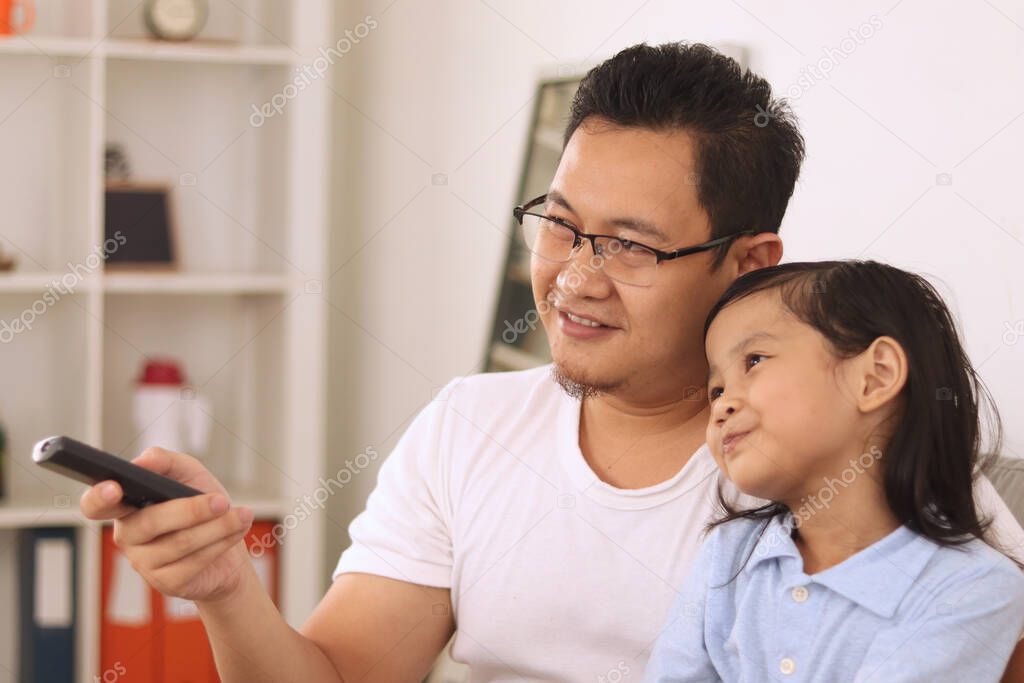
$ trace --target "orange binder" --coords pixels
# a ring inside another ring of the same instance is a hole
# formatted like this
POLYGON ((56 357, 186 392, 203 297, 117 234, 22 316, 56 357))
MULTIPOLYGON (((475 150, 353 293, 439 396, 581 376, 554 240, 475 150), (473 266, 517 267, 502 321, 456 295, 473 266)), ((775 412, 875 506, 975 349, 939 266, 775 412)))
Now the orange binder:
POLYGON ((153 617, 155 609, 158 605, 154 599, 155 594, 131 566, 129 561, 114 543, 112 526, 104 526, 102 534, 100 628, 100 681, 116 676, 121 683, 152 683, 159 680, 159 643, 153 617))
MULTIPOLYGON (((117 672, 121 683, 219 683, 213 656, 204 627, 193 602, 165 596, 147 586, 113 543, 112 528, 106 527, 103 534, 101 654, 101 672, 109 670, 117 672)), ((270 537, 275 521, 255 521, 246 539, 256 571, 274 602, 278 605, 278 549, 276 544, 265 545, 261 541, 270 537)))
MULTIPOLYGON (((162 675, 159 680, 163 683, 219 683, 215 662, 206 632, 194 603, 176 598, 159 596, 162 600, 162 608, 158 613, 162 623, 162 675)), ((257 571, 276 604, 276 566, 277 546, 266 548, 258 541, 272 530, 274 523, 269 521, 254 522, 246 540, 247 547, 258 549, 252 560, 257 571)))

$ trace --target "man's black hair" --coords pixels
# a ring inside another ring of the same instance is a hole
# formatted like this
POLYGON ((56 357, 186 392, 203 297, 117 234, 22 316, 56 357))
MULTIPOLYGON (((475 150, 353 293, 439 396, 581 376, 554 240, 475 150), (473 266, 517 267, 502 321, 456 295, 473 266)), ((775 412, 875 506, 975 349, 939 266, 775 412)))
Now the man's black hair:
MULTIPOLYGON (((806 149, 795 118, 785 101, 774 99, 768 81, 740 67, 739 63, 706 45, 677 42, 653 46, 642 43, 625 49, 587 72, 572 101, 570 118, 564 137, 565 145, 583 121, 594 116, 620 126, 665 131, 681 128, 695 139, 696 175, 681 182, 696 182, 698 201, 710 218, 711 239, 749 229, 777 232, 794 189, 806 149)), ((717 255, 716 266, 723 260, 728 244, 717 255)))

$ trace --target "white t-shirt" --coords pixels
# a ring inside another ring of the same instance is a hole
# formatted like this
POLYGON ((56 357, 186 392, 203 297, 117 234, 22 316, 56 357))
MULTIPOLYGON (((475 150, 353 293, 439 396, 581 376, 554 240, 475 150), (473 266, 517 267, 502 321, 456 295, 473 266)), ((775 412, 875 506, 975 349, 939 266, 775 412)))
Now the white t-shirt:
MULTIPOLYGON (((418 415, 381 468, 377 487, 349 529, 353 543, 341 556, 335 573, 362 572, 450 590, 457 629, 451 656, 471 667, 471 681, 618 681, 639 678, 675 596, 700 547, 704 525, 714 513, 719 475, 707 445, 701 447, 672 479, 644 489, 618 489, 596 478, 578 447, 580 402, 567 396, 553 380, 550 365, 522 372, 477 375, 454 380, 418 415)), ((986 479, 979 489, 983 509, 996 513, 1001 539, 1024 551, 1024 534, 986 479)), ((726 481, 727 495, 736 495, 726 481)))

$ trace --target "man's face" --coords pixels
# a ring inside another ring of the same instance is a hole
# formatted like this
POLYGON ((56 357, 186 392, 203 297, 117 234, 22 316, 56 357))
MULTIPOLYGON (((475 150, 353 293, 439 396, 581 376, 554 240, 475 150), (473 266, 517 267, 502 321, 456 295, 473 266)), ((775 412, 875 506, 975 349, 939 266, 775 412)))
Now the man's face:
MULTIPOLYGON (((711 273, 714 252, 704 252, 659 264, 651 286, 625 285, 608 277, 596 263, 590 244, 586 242, 568 263, 556 263, 532 256, 531 275, 535 302, 548 336, 553 359, 560 375, 574 383, 604 391, 631 389, 685 391, 688 386, 701 386, 705 369, 702 328, 705 315, 732 277, 724 268, 711 273), (578 317, 601 324, 595 327, 573 321, 578 317)), ((576 130, 565 149, 550 188, 547 205, 536 210, 569 222, 583 232, 623 237, 666 251, 698 244, 711 238, 708 216, 699 203, 693 139, 683 131, 661 132, 616 127, 589 118, 576 130)))
POLYGON ((821 482, 842 468, 850 445, 859 442, 858 426, 862 420, 856 403, 856 362, 837 359, 822 335, 789 312, 776 288, 747 296, 726 306, 711 324, 705 344, 710 364, 708 386, 711 414, 705 437, 717 464, 742 492, 766 499, 789 502, 821 488, 821 482))

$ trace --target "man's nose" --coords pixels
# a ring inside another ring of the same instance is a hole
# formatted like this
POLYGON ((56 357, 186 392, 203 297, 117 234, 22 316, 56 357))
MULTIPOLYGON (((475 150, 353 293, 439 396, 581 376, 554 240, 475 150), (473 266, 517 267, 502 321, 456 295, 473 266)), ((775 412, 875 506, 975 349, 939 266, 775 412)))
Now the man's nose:
POLYGON ((611 280, 603 270, 604 259, 594 253, 593 246, 589 240, 584 239, 579 247, 575 248, 569 260, 564 263, 557 277, 556 283, 560 289, 567 294, 583 297, 603 298, 609 295, 612 289, 611 280))

